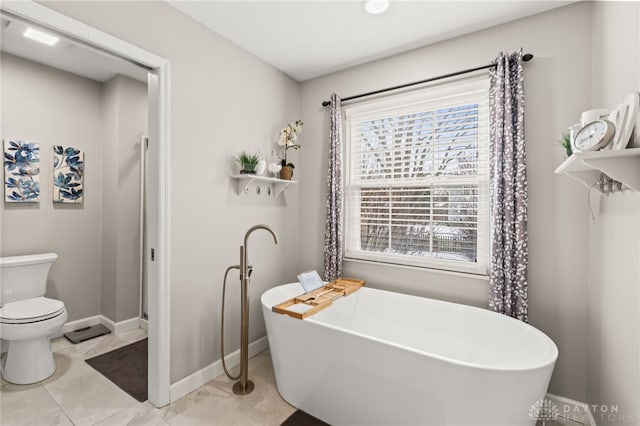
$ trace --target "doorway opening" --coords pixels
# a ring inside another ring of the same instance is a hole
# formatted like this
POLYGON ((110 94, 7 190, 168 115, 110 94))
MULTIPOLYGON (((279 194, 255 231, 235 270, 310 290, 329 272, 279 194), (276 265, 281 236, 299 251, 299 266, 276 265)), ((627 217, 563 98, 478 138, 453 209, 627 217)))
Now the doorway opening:
MULTIPOLYGON (((137 277, 135 314, 140 317, 148 316, 149 359, 148 400, 158 408, 170 402, 169 352, 169 252, 168 237, 169 209, 168 205, 169 157, 169 61, 38 4, 30 2, 4 2, 0 6, 3 18, 3 27, 11 28, 11 21, 28 25, 66 41, 69 45, 65 52, 80 55, 80 63, 93 68, 92 72, 105 71, 106 63, 116 67, 114 78, 122 80, 122 84, 135 84, 143 80, 146 85, 146 113, 148 125, 142 127, 135 142, 135 163, 123 169, 138 171, 131 174, 136 181, 137 197, 134 208, 128 210, 137 212, 133 221, 137 227, 132 243, 140 250, 137 258, 137 277), (142 283, 147 283, 147 288, 143 290, 142 283), (89 61, 84 55, 92 55, 89 61)), ((74 60, 57 53, 48 53, 44 50, 27 59, 60 69, 74 65, 74 60), (46 64, 45 60, 59 62, 46 64)), ((83 207, 79 205, 66 211, 73 215, 83 207)), ((103 158, 100 166, 112 165, 103 158)), ((66 69, 66 71, 78 74, 77 69, 66 69)), ((91 158, 92 168, 96 165, 96 158, 91 158)), ((127 207, 132 207, 128 204, 122 206, 125 216, 127 207)), ((20 50, 21 56, 25 58, 25 50, 20 50)), ((7 38, 3 37, 3 52, 7 38)), ((16 57, 8 49, 6 54, 16 57)), ((96 195, 87 193, 86 197, 96 195)))

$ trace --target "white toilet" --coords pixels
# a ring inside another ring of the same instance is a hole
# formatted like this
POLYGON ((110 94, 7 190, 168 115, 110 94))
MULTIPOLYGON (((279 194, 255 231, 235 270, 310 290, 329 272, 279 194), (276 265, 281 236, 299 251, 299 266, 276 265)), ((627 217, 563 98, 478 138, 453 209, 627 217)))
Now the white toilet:
POLYGON ((52 375, 56 369, 50 342, 51 337, 61 329, 68 316, 63 302, 45 297, 49 269, 59 256, 53 253, 7 257, 0 257, 0 338, 9 342, 6 356, 2 359, 1 370, 2 377, 9 382, 17 384, 28 384, 38 382, 52 375))

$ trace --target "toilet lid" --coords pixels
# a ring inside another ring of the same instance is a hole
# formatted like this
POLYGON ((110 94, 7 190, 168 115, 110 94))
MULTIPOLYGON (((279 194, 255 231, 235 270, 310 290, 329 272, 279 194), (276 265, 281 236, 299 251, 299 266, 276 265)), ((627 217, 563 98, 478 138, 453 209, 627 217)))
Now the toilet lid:
POLYGON ((64 311, 65 307, 61 301, 44 297, 33 298, 4 304, 0 310, 0 322, 14 324, 31 323, 46 320, 58 316, 64 311))

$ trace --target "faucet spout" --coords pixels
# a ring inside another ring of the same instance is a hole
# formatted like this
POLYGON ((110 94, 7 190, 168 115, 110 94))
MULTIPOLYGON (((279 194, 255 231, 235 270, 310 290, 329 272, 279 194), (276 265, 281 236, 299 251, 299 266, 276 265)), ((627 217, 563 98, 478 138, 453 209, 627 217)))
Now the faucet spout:
POLYGON ((273 237, 275 245, 276 244, 278 244, 278 238, 276 233, 274 229, 268 225, 258 224, 259 225, 252 226, 246 233, 244 239, 244 245, 246 249, 247 245, 248 239, 251 233, 259 229, 263 229, 269 232, 270 232, 273 237))

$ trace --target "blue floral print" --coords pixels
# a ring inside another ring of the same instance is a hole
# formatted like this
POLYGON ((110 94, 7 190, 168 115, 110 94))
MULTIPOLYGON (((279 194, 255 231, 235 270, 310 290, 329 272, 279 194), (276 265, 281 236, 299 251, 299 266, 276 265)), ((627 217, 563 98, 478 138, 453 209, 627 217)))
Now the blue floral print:
POLYGON ((53 201, 61 203, 83 203, 83 185, 84 167, 83 154, 81 150, 71 147, 64 148, 63 146, 58 145, 53 147, 54 153, 54 178, 53 182, 54 188, 54 194, 53 201))
POLYGON ((10 202, 39 202, 40 191, 39 178, 40 169, 36 166, 39 161, 39 146, 36 144, 19 140, 15 141, 10 140, 5 142, 4 158, 5 178, 5 201, 10 202))

